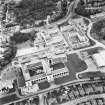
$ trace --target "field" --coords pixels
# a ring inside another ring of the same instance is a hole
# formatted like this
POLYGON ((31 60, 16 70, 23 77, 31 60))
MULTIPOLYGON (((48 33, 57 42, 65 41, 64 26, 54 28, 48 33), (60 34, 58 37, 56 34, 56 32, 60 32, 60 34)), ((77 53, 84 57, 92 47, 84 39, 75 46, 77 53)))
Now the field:
POLYGON ((72 55, 68 55, 67 58, 67 62, 65 64, 67 67, 69 71, 69 76, 59 78, 55 79, 55 84, 59 85, 60 84, 67 82, 72 81, 76 79, 76 73, 80 72, 87 69, 87 67, 86 63, 79 58, 77 54, 70 54, 72 55))

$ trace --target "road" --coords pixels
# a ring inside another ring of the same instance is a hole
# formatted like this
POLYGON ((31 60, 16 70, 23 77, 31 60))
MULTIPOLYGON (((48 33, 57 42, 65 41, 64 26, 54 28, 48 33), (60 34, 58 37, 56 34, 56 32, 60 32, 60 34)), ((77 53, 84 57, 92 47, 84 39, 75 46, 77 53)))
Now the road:
POLYGON ((74 10, 73 6, 74 8, 76 4, 76 0, 74 3, 73 1, 69 7, 68 6, 68 11, 67 15, 63 18, 57 21, 50 24, 51 25, 46 25, 39 28, 39 27, 30 28, 28 29, 24 29, 19 32, 24 33, 28 33, 34 30, 36 31, 41 30, 42 30, 47 27, 48 28, 53 26, 53 27, 58 25, 62 23, 67 21, 72 15, 74 11, 74 10))
MULTIPOLYGON (((89 26, 88 25, 88 30, 87 34, 90 39, 95 42, 95 45, 81 49, 75 50, 73 50, 67 53, 67 54, 71 54, 81 52, 79 51, 87 50, 92 48, 99 47, 105 48, 105 45, 104 45, 93 38, 91 37, 90 33, 91 27, 93 23, 91 22, 89 26)), ((68 13, 66 17, 64 18, 66 19, 62 19, 56 22, 55 22, 48 26, 49 27, 55 26, 60 24, 66 21, 71 18, 73 12, 71 11, 74 11, 73 8, 74 10, 73 6, 74 8, 76 4, 77 6, 77 2, 72 2, 72 4, 70 5, 68 13)), ((16 99, 14 102, 22 101, 22 100, 32 97, 36 96, 36 95, 45 92, 43 93, 47 92, 52 89, 60 87, 61 86, 55 86, 54 88, 50 87, 52 88, 45 89, 44 91, 41 91, 36 94, 30 96, 24 97, 19 95, 18 90, 16 90, 16 95, 20 98, 22 98, 16 101, 16 99)), ((40 29, 38 28, 32 28, 31 29, 27 29, 20 31, 24 33, 24 32, 28 32, 34 30, 38 30, 40 29)), ((63 84, 61 85, 66 85, 71 83, 81 81, 79 80, 73 80, 75 81, 71 81, 68 83, 63 84)), ((9 104, 13 102, 12 100, 12 102, 8 102, 8 104, 9 104)), ((40 28, 41 29, 43 29, 43 27, 40 28)), ((84 79, 83 81, 85 82, 84 79)), ((6 105, 7 105, 7 104, 3 104, 6 105)))
MULTIPOLYGON (((71 86, 73 82, 73 84, 77 84, 81 83, 79 84, 83 83, 81 84, 86 83, 93 83, 97 81, 97 82, 101 80, 96 79, 95 81, 90 81, 90 79, 85 79, 83 80, 77 80, 71 81, 67 83, 65 83, 61 85, 56 85, 54 88, 52 87, 49 88, 38 92, 38 93, 28 96, 24 97, 20 99, 18 98, 17 100, 17 98, 13 100, 15 101, 11 100, 13 101, 10 100, 10 103, 8 100, 8 104, 5 100, 4 102, 6 102, 4 104, 0 104, 1 105, 8 105, 12 103, 14 103, 25 100, 26 99, 34 97, 41 94, 40 99, 42 98, 42 94, 44 93, 44 94, 48 92, 49 91, 56 89, 62 86, 62 85, 65 86, 70 85, 71 83, 71 86)), ((1 103, 2 101, 2 99, 0 99, 1 103)), ((8 98, 9 98, 9 97, 8 96, 8 98)), ((43 99, 43 101, 44 101, 44 100, 43 99)), ((42 102, 41 103, 42 105, 42 102)))
POLYGON ((88 31, 87 34, 89 38, 95 42, 97 46, 99 46, 103 48, 105 48, 105 45, 98 41, 93 38, 90 34, 91 28, 93 24, 92 22, 91 22, 88 27, 88 31))
MULTIPOLYGON (((48 27, 56 26, 66 21, 71 17, 74 10, 73 9, 75 9, 73 8, 75 4, 75 2, 72 2, 71 5, 69 6, 67 15, 63 18, 62 19, 56 22, 55 22, 51 24, 49 26, 44 26, 44 27, 37 28, 35 27, 35 28, 25 29, 25 30, 21 30, 22 33, 26 32, 25 33, 28 33, 31 32, 32 30, 40 30, 46 27, 48 28, 48 27)), ((5 99, 5 97, 8 97, 11 96, 11 97, 15 95, 23 100, 25 97, 23 98, 24 97, 19 95, 18 89, 16 88, 16 91, 14 93, 11 93, 1 97, 0 97, 1 100, 2 98, 5 99)), ((52 87, 49 90, 54 88, 52 87)), ((44 90, 44 91, 48 91, 48 89, 47 90, 44 90)), ((57 88, 58 86, 55 86, 57 88)), ((11 101, 10 103, 12 103, 11 101)), ((8 103, 9 104, 9 102, 8 103)), ((42 91, 43 92, 43 91, 42 91)), ((13 100, 12 100, 13 101, 13 100)))
MULTIPOLYGON (((87 50, 91 48, 99 47, 103 47, 101 48, 105 49, 105 45, 100 42, 99 41, 94 39, 90 34, 91 28, 93 24, 93 22, 90 22, 89 27, 88 25, 88 30, 87 34, 90 39, 95 42, 95 45, 91 47, 87 48, 81 49, 81 52, 83 50, 87 50)), ((78 75, 82 73, 87 72, 87 70, 80 72, 76 74, 76 78, 80 79, 78 77, 78 75)), ((77 52, 78 54, 78 49, 77 52)))

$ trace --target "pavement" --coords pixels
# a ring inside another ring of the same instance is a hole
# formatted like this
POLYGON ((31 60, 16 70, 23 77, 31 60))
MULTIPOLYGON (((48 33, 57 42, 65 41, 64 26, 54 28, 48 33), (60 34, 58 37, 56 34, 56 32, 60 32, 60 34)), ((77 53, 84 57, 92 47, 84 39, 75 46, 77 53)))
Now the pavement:
MULTIPOLYGON (((0 98, 0 102, 1 104, 0 105, 8 105, 6 104, 8 103, 9 104, 14 103, 25 100, 26 99, 31 98, 44 93, 44 94, 48 92, 49 91, 56 89, 62 86, 62 85, 65 86, 69 85, 73 83, 74 84, 78 84, 79 81, 81 85, 81 83, 86 83, 95 82, 93 81, 91 81, 87 79, 83 79, 85 80, 77 80, 71 81, 67 83, 65 83, 61 85, 54 85, 47 89, 45 89, 41 91, 40 91, 37 93, 33 94, 29 96, 20 96, 20 99, 18 95, 18 98, 16 94, 9 97, 9 96, 2 99, 3 98, 0 98), (11 99, 7 101, 4 100, 7 99, 8 99, 12 97, 15 96, 15 99, 14 97, 12 101, 11 99), (3 103, 4 104, 2 104, 2 103, 3 103)), ((95 81, 100 81, 101 80, 97 80, 95 81)), ((40 97, 42 98, 42 94, 40 97)), ((41 101, 41 103, 42 103, 42 102, 41 101)))
POLYGON ((28 33, 34 30, 36 31, 41 30, 42 30, 47 27, 48 28, 53 26, 53 27, 58 25, 62 23, 67 21, 71 16, 72 18, 72 14, 74 10, 73 6, 74 8, 75 6, 75 2, 72 2, 68 9, 69 10, 67 14, 64 18, 61 19, 56 22, 51 23, 50 25, 45 25, 43 28, 43 26, 39 28, 39 27, 32 28, 20 30, 22 31, 19 32, 24 33, 28 33))
MULTIPOLYGON (((28 98, 29 97, 34 97, 36 94, 34 94, 30 96, 24 97, 19 95, 18 90, 16 90, 15 94, 12 94, 6 97, 0 98, 0 105, 4 105, 2 104, 6 105, 8 103, 16 102, 17 100, 17 102, 28 98)), ((104 45, 93 38, 91 37, 90 32, 92 24, 92 21, 88 27, 88 30, 87 34, 88 38, 89 38, 96 43, 95 44, 95 45, 81 49, 75 50, 68 52, 68 54, 70 54, 77 53, 81 51, 86 50, 97 47, 100 47, 105 48, 105 45, 104 45)), ((68 21, 66 20, 70 19, 71 15, 72 17, 72 12, 70 11, 74 11, 71 9, 74 9, 73 6, 75 7, 75 5, 78 5, 73 2, 69 8, 69 10, 67 16, 66 15, 65 19, 63 19, 54 23, 53 22, 50 26, 49 24, 49 27, 60 24, 63 22, 68 21)), ((60 87, 60 84, 59 86, 55 85, 54 87, 51 87, 42 91, 38 93, 37 94, 43 93, 44 91, 44 93, 47 92, 52 89, 60 87)), ((39 28, 34 28, 30 29, 26 30, 28 29, 24 30, 20 31, 22 32, 28 32, 32 30, 39 30, 39 28)), ((81 80, 73 80, 75 81, 71 81, 67 83, 61 85, 66 85, 70 83, 72 83, 76 81, 77 82, 81 80)), ((99 97, 99 95, 95 96, 94 97, 99 97)), ((104 93, 103 95, 100 96, 104 96, 105 97, 104 93)), ((92 98, 93 96, 89 97, 91 96, 88 97, 92 98)), ((42 102, 39 104, 42 105, 42 102)), ((39 97, 42 98, 42 96, 39 97)), ((87 99, 86 96, 85 98, 87 99)), ((41 28, 43 28, 42 26, 41 28)), ((74 101, 73 103, 75 103, 74 101)))
POLYGON ((44 98, 43 94, 40 94, 39 97, 39 105, 43 105, 44 101, 44 98))

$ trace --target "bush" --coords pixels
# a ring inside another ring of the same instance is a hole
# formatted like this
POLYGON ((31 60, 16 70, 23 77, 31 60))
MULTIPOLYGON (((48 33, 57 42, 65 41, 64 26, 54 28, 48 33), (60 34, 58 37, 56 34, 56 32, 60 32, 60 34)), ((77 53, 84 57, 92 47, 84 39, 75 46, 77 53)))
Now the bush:
POLYGON ((43 82, 39 83, 38 84, 40 90, 46 89, 50 87, 50 85, 48 81, 43 82))
POLYGON ((93 24, 93 25, 90 32, 91 34, 91 36, 92 34, 95 39, 95 34, 98 40, 102 40, 105 36, 105 19, 100 21, 99 21, 93 24))
MULTIPOLYGON (((88 6, 88 4, 84 4, 84 2, 82 1, 80 1, 75 9, 75 11, 76 13, 85 17, 91 18, 90 17, 90 15, 92 15, 102 12, 102 10, 98 9, 86 9, 86 6, 88 6)), ((95 2, 94 1, 94 3, 95 3, 95 2)), ((93 8, 94 8, 94 7, 93 6, 93 8)))
POLYGON ((11 38, 11 40, 15 42, 17 44, 22 43, 26 41, 31 40, 33 41, 35 37, 35 33, 37 32, 26 33, 16 32, 18 33, 14 33, 14 34, 11 38))

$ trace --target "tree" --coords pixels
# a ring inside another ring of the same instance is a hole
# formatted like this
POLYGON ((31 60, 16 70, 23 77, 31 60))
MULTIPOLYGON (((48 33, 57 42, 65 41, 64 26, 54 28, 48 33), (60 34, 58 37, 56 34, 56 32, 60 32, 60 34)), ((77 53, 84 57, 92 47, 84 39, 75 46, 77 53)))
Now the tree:
POLYGON ((2 38, 6 40, 1 40, 0 46, 1 44, 0 48, 1 46, 1 49, 6 49, 2 52, 1 50, 2 54, 2 56, 3 56, 1 60, 0 58, 0 67, 3 68, 4 67, 11 62, 14 57, 15 57, 17 49, 15 45, 15 43, 10 40, 9 41, 4 37, 2 38))
POLYGON ((15 33, 14 34, 11 38, 11 40, 17 44, 19 44, 25 42, 29 40, 33 41, 36 36, 35 37, 36 31, 32 31, 31 33, 23 33, 19 32, 15 33))
MULTIPOLYGON (((89 9, 89 7, 87 10, 88 4, 89 3, 85 4, 83 0, 81 0, 80 2, 79 0, 79 4, 78 2, 76 9, 75 7, 75 12, 78 14, 83 16, 86 17, 90 18, 90 15, 92 15, 102 12, 102 10, 98 8, 96 9, 95 10, 92 4, 91 7, 94 9, 89 9)), ((92 3, 95 4, 97 2, 95 1, 92 3)))
POLYGON ((102 40, 105 36, 105 19, 103 20, 101 20, 93 24, 92 29, 91 27, 91 32, 90 33, 94 35, 96 35, 96 37, 98 40, 102 40))

